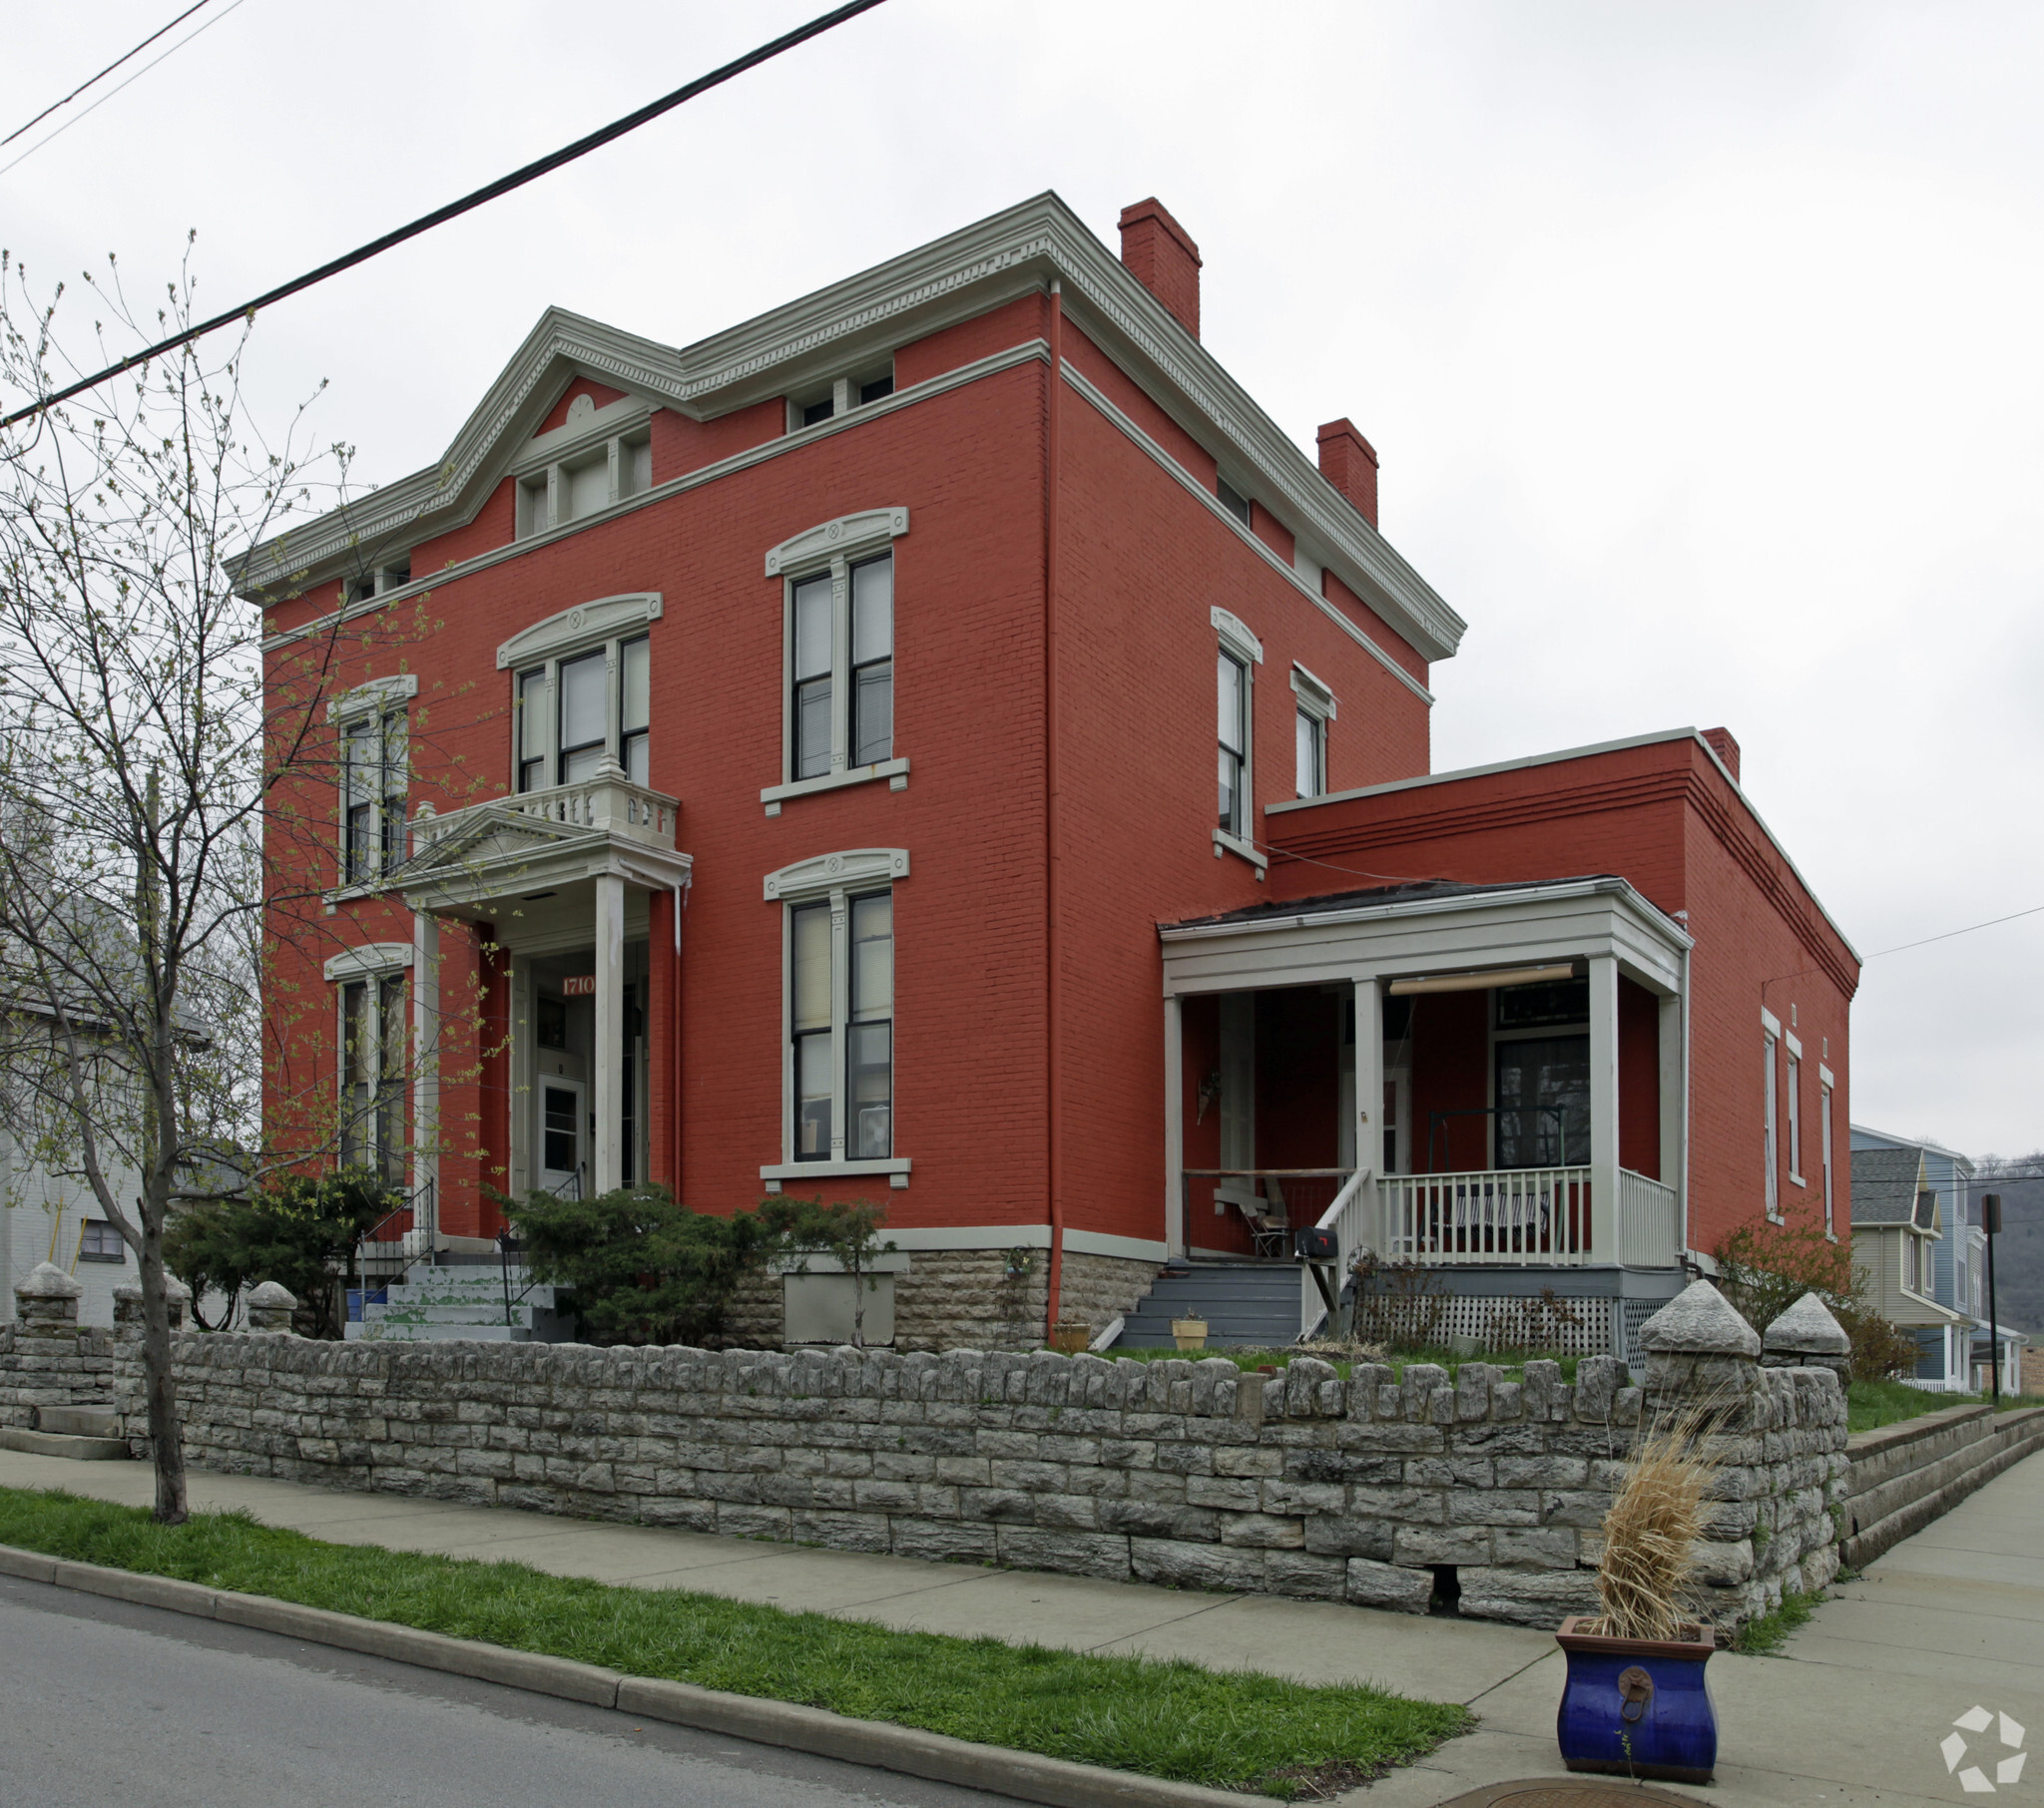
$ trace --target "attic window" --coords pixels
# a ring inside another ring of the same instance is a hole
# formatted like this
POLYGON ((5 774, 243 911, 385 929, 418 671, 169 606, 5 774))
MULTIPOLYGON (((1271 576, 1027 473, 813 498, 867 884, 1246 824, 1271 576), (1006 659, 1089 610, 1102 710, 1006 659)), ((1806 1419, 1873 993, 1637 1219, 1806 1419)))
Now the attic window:
MULTIPOLYGON (((519 480, 517 533, 521 539, 588 517, 651 488, 651 436, 642 428, 637 435, 618 435, 592 445, 519 480)), ((576 424, 572 408, 569 425, 576 424)))
POLYGON ((349 605, 370 601, 375 597, 403 587, 411 581, 410 560, 406 557, 343 581, 344 604, 349 605))
POLYGON ((891 363, 883 369, 868 369, 792 395, 788 399, 788 431, 793 432, 822 423, 860 407, 882 400, 894 392, 894 378, 891 363))
POLYGON ((1217 477, 1217 495, 1224 508, 1237 517, 1246 528, 1252 525, 1252 505, 1250 499, 1235 489, 1225 478, 1217 477))

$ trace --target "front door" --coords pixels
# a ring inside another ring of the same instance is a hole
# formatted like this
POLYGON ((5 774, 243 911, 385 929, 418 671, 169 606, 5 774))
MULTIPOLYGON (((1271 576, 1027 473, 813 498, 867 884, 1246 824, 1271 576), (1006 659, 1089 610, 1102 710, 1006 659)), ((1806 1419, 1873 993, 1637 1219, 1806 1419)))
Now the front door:
POLYGON ((565 1196, 580 1196, 583 1190, 587 1125, 584 1086, 582 1081, 543 1075, 537 1085, 539 1167, 539 1188, 565 1196))

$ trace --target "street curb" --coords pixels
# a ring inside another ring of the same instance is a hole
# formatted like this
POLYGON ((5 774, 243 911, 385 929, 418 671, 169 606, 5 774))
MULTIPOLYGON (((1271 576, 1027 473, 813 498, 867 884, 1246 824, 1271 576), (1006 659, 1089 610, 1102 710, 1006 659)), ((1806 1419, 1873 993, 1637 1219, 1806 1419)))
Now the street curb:
POLYGON ((0 1545, 0 1574, 230 1623, 662 1721, 1060 1808, 1244 1808, 1255 1796, 1165 1780, 963 1740, 887 1722, 858 1719, 815 1708, 622 1673, 566 1659, 171 1579, 59 1559, 0 1545))

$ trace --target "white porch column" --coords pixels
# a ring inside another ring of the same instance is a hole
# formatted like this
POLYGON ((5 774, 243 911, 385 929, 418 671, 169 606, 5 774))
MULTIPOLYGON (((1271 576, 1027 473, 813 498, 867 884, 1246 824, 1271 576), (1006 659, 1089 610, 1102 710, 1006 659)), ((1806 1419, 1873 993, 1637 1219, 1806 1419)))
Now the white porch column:
POLYGON ((1184 1151, 1183 1022, 1182 1003, 1178 995, 1169 995, 1164 1000, 1165 1133, 1165 1182, 1164 1221, 1169 1254, 1177 1258, 1186 1255, 1188 1247, 1188 1227, 1185 1222, 1184 1151))
POLYGON ((1660 1172, 1657 1177, 1677 1191, 1677 1258, 1687 1242, 1687 1152, 1686 1148, 1688 1080, 1687 1059, 1686 998, 1679 994, 1660 998, 1658 1021, 1658 1058, 1660 1121, 1660 1172))
MULTIPOLYGON (((1384 1083, 1383 1056, 1383 995, 1379 983, 1373 978, 1354 982, 1354 1147, 1357 1170, 1375 1177, 1382 1169, 1385 1129, 1383 1105, 1384 1083)), ((1370 1242, 1380 1256, 1387 1248, 1381 1213, 1382 1195, 1373 1177, 1365 1182, 1373 1202, 1371 1216, 1376 1225, 1370 1242)))
POLYGON ((602 874, 595 879, 595 982, 594 1130, 592 1156, 592 1185, 598 1195, 617 1188, 622 1182, 623 1048, 623 965, 625 880, 613 874, 602 874))
POLYGON ((1618 1261, 1619 1130, 1618 972, 1615 956, 1593 956, 1588 961, 1589 1029, 1590 1161, 1592 1173, 1591 1258, 1600 1264, 1618 1261))
POLYGON ((412 1184, 415 1203, 414 1229, 427 1233, 427 1249, 439 1247, 439 1111, 440 1101, 439 1034, 440 927, 437 918, 427 911, 414 911, 412 985, 413 1079, 412 1184), (429 1201, 430 1221, 420 1222, 429 1201))

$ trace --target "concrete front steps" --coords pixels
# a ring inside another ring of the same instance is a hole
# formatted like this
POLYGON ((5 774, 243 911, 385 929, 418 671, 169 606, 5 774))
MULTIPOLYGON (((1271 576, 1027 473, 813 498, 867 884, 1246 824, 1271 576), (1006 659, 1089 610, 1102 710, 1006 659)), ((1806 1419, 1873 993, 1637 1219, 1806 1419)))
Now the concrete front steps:
POLYGON ((122 1431, 119 1411, 112 1404, 98 1405, 43 1406, 34 1410, 32 1429, 0 1428, 0 1448, 78 1461, 122 1460, 131 1455, 122 1431))
POLYGON ((1300 1271, 1289 1262, 1182 1262, 1167 1268, 1154 1286, 1127 1317, 1115 1349, 1169 1348, 1174 1346, 1173 1319, 1197 1317, 1207 1320, 1209 1347, 1280 1348, 1295 1342, 1300 1330, 1300 1271))
POLYGON ((405 1282, 389 1285, 385 1303, 367 1302, 360 1320, 347 1323, 344 1333, 349 1341, 408 1341, 565 1342, 574 1339, 573 1316, 558 1310, 553 1286, 531 1284, 523 1268, 512 1268, 507 1279, 512 1303, 506 1309, 506 1274, 497 1264, 414 1267, 405 1282))

